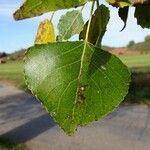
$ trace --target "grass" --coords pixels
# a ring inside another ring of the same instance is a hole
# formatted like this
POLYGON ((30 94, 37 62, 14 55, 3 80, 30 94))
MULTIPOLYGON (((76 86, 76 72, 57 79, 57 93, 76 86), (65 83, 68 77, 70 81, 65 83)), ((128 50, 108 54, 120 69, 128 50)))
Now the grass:
POLYGON ((134 55, 130 56, 132 55, 128 56, 119 56, 119 57, 127 66, 131 68, 134 67, 146 67, 150 66, 150 54, 144 54, 142 55, 136 55, 132 56, 134 55))
POLYGON ((5 64, 0 64, 0 80, 12 80, 16 82, 18 87, 25 89, 26 88, 23 74, 23 62, 19 61, 11 61, 5 64))
POLYGON ((8 140, 4 139, 0 139, 0 150, 30 150, 23 144, 18 144, 11 142, 8 140))

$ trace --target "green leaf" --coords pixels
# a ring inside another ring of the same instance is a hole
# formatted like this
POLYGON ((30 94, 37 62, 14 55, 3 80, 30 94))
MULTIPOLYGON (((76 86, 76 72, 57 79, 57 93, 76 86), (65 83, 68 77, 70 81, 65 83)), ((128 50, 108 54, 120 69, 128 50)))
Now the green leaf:
POLYGON ((124 25, 121 31, 123 31, 125 29, 128 17, 129 7, 125 7, 123 8, 119 8, 119 9, 118 13, 120 18, 121 18, 124 23, 124 25))
POLYGON ((59 35, 58 37, 59 41, 66 40, 72 37, 73 35, 78 34, 80 33, 84 25, 84 21, 83 20, 81 11, 70 11, 72 12, 67 12, 66 14, 62 16, 60 20, 58 25, 59 35))
MULTIPOLYGON (((92 17, 92 20, 90 25, 90 29, 88 35, 88 41, 93 44, 95 45, 96 43, 100 46, 101 45, 101 41, 104 34, 105 34, 107 25, 109 21, 110 16, 109 11, 107 7, 103 5, 100 5, 96 10, 92 17)), ((85 39, 87 30, 88 22, 84 25, 84 27, 81 33, 80 32, 80 36, 79 39, 83 39, 83 40, 85 39)))
POLYGON ((124 7, 131 6, 132 4, 132 0, 107 0, 107 2, 111 5, 115 7, 119 7, 123 8, 124 7))
POLYGON ((150 28, 150 6, 146 6, 142 5, 144 6, 140 5, 142 6, 136 6, 135 13, 135 15, 134 15, 137 20, 137 24, 141 26, 143 28, 150 28))
POLYGON ((63 9, 66 9, 79 6, 83 5, 89 0, 26 0, 24 4, 21 6, 19 10, 17 10, 14 14, 14 18, 17 20, 26 19, 24 18, 29 18, 41 15, 44 13, 51 11, 55 11, 63 9))
POLYGON ((78 126, 82 126, 87 124, 100 118, 113 111, 119 104, 127 93, 130 79, 130 75, 128 70, 126 66, 115 56, 109 53, 98 48, 87 42, 80 41, 78 42, 66 42, 50 43, 46 45, 37 45, 29 49, 26 55, 25 62, 25 75, 27 82, 29 88, 32 92, 41 102, 47 110, 54 118, 55 120, 66 133, 70 135, 70 134, 74 133, 78 126))

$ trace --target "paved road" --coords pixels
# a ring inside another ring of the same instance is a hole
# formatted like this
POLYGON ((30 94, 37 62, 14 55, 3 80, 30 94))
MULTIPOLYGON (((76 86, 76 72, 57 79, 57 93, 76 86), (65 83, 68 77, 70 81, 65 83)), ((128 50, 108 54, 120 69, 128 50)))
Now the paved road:
POLYGON ((0 137, 9 138, 20 143, 25 142, 31 150, 150 150, 150 108, 146 106, 122 106, 117 110, 104 119, 100 121, 94 123, 88 126, 80 128, 76 134, 72 137, 67 136, 53 121, 49 116, 42 108, 40 104, 30 95, 11 86, 6 86, 0 85, 0 137))

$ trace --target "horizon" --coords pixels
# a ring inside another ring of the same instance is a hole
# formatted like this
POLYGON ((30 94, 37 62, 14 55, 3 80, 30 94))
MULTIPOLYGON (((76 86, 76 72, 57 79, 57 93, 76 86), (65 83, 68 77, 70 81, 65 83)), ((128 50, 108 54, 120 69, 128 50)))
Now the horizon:
MULTIPOLYGON (((5 53, 10 55, 17 52, 24 50, 27 50, 29 48, 20 48, 20 49, 12 51, 13 52, 0 51, 0 53, 5 53)), ((112 47, 108 45, 102 45, 102 47, 106 47, 110 48, 110 50, 117 49, 121 48, 119 49, 123 48, 127 48, 127 45, 118 47, 116 46, 117 47, 112 47)), ((134 43, 136 44, 144 42, 144 40, 137 42, 134 43)), ((129 50, 131 49, 129 48, 128 48, 129 50)), ((130 41, 129 40, 129 42, 130 42, 130 41)))
MULTIPOLYGON (((0 3, 1 6, 0 11, 0 34, 1 32, 0 39, 0 52, 12 53, 21 49, 25 49, 31 46, 33 46, 38 26, 40 22, 47 18, 50 18, 51 14, 52 13, 47 13, 41 16, 32 18, 33 19, 26 19, 22 21, 16 21, 13 19, 13 15, 14 11, 18 9, 22 4, 24 0, 18 0, 15 2, 10 0, 4 1, 6 0, 1 0, 0 3)), ((148 29, 143 29, 138 25, 136 24, 136 20, 134 17, 134 8, 130 8, 129 15, 126 27, 122 32, 119 31, 123 28, 123 23, 122 21, 119 17, 117 13, 117 9, 112 7, 109 7, 110 11, 111 11, 111 15, 109 23, 107 27, 107 30, 104 36, 102 43, 102 45, 112 47, 125 47, 132 39, 136 43, 144 41, 145 36, 150 35, 150 30, 148 29)), ((60 16, 66 12, 67 11, 63 10, 55 13, 54 19, 53 22, 55 27, 58 27, 57 26, 60 16)), ((90 9, 88 9, 91 5, 87 4, 84 9, 83 13, 84 21, 86 22, 88 18, 90 9)), ((76 40, 78 36, 75 36, 70 39, 72 40, 76 40)), ((57 29, 55 33, 58 33, 57 29)))

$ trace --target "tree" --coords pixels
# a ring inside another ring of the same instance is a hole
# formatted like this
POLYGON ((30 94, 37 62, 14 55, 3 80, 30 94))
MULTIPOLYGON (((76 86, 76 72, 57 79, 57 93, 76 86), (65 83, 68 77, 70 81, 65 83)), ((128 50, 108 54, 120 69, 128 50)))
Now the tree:
POLYGON ((0 58, 8 57, 6 56, 9 55, 5 53, 5 52, 1 52, 3 53, 0 53, 0 58))
MULTIPOLYGON (((130 73, 125 65, 115 56, 107 52, 102 50, 101 43, 104 34, 110 17, 108 8, 104 5, 100 5, 98 0, 71 0, 67 1, 53 0, 26 0, 22 7, 14 13, 14 18, 17 20, 34 17, 50 11, 53 12, 50 20, 45 20, 40 24, 34 46, 28 49, 25 58, 25 76, 27 85, 32 92, 40 101, 46 109, 54 118, 63 130, 69 135, 75 132, 78 126, 82 126, 99 119, 111 112, 119 105, 127 93, 130 80, 130 73), (54 13, 59 10, 72 8, 81 7, 80 10, 69 11, 61 17, 58 27, 59 34, 55 37, 55 30, 53 25, 54 13), (91 2, 91 10, 89 20, 84 24, 82 17, 82 11, 86 2, 91 2), (72 42, 67 40, 75 34, 79 34, 79 41, 72 42), (94 10, 96 4, 96 10, 94 10)), ((119 15, 126 25, 130 5, 135 7, 135 17, 139 25, 144 28, 150 28, 150 12, 149 1, 145 1, 129 0, 107 0, 110 5, 117 7, 119 7, 119 15)))
POLYGON ((134 44, 135 46, 135 42, 133 40, 129 42, 127 46, 129 48, 133 46, 134 44))
POLYGON ((145 42, 150 42, 150 36, 149 35, 145 37, 145 42))

